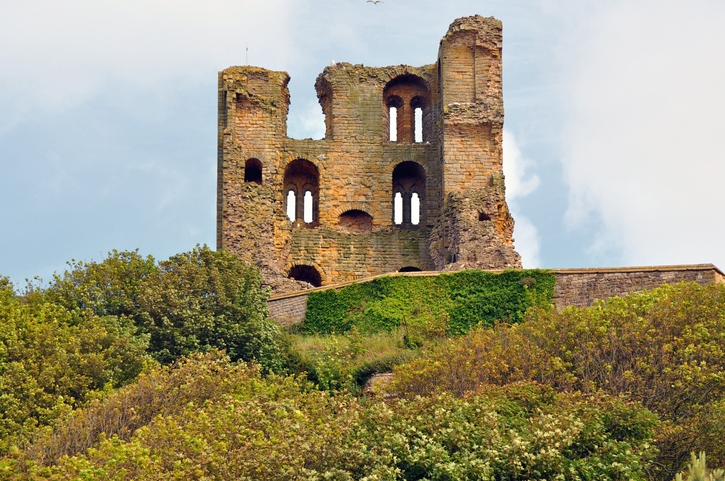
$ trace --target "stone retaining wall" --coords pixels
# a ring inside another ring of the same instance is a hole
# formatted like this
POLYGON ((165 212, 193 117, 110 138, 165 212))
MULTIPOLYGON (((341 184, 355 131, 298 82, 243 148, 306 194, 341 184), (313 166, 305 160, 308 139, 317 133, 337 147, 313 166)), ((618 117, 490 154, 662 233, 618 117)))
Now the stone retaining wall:
POLYGON ((281 297, 273 298, 268 301, 270 316, 278 322, 281 326, 286 326, 298 323, 303 320, 306 314, 306 307, 309 290, 281 297))
MULTIPOLYGON (((557 279, 553 301, 558 310, 569 306, 586 307, 592 305, 595 301, 653 289, 665 284, 675 284, 681 282, 695 282, 701 285, 713 283, 725 283, 725 274, 712 264, 657 266, 612 268, 566 269, 553 269, 557 279)), ((342 288, 352 283, 347 282, 339 284, 272 297, 268 301, 271 316, 284 326, 300 322, 305 318, 307 297, 311 291, 342 288)), ((419 272, 393 273, 389 275, 428 276, 438 275, 442 272, 419 272)), ((358 282, 368 281, 374 278, 369 278, 358 282)), ((497 273, 502 270, 491 270, 497 273)))
POLYGON ((554 270, 557 280, 553 299, 554 303, 559 310, 569 306, 586 307, 592 305, 595 301, 653 289, 666 284, 675 284, 681 282, 695 282, 701 285, 724 282, 725 278, 720 270, 712 264, 699 264, 697 265, 663 266, 618 268, 566 269, 554 270))

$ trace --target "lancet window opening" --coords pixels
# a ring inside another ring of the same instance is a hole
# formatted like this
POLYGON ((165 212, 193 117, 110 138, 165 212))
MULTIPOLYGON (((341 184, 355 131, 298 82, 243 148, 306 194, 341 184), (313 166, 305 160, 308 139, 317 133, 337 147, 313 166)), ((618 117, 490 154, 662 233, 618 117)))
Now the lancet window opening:
POLYGON ((406 227, 416 227, 425 222, 425 197, 426 175, 425 170, 420 164, 410 161, 399 163, 394 169, 392 178, 393 190, 393 224, 406 227))
POLYGON ((430 110, 430 90, 427 82, 420 77, 410 74, 404 74, 389 81, 383 92, 383 97, 385 109, 384 126, 389 141, 401 143, 419 143, 427 141, 431 134, 432 124, 430 110))
POLYGON ((319 172, 316 166, 312 162, 302 159, 298 159, 289 163, 285 170, 284 182, 286 195, 286 215, 293 222, 300 223, 310 227, 316 225, 318 220, 319 202, 319 172))
POLYGON ((286 206, 286 214, 290 221, 294 222, 297 218, 296 207, 296 193, 293 187, 287 187, 286 206))

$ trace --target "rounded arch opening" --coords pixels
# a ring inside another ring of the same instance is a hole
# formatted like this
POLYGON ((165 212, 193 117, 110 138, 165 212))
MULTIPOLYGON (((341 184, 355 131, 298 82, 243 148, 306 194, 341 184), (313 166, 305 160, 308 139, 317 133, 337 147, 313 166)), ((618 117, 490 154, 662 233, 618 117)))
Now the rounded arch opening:
POLYGON ((288 274, 289 278, 304 282, 306 282, 314 287, 320 287, 322 283, 321 275, 315 267, 308 265, 296 265, 291 268, 288 274))
POLYGON ((411 74, 404 74, 394 78, 388 82, 383 92, 384 114, 384 131, 389 131, 388 141, 410 143, 427 141, 431 136, 432 122, 430 104, 430 88, 428 83, 421 77, 411 74))
POLYGON ((420 268, 412 266, 404 266, 406 267, 402 267, 397 271, 400 272, 420 272, 422 271, 420 268))
POLYGON ((255 183, 262 186, 262 164, 260 160, 255 158, 249 158, 245 163, 244 183, 255 183))
POLYGON ((425 213, 426 215, 425 203, 426 173, 424 168, 418 163, 411 161, 406 161, 397 165, 393 171, 392 180, 393 204, 393 223, 396 225, 415 227, 425 223, 425 213))
POLYGON ((319 200, 319 172, 316 166, 310 161, 303 159, 298 159, 289 163, 285 169, 284 180, 286 205, 285 209, 287 214, 291 221, 301 221, 308 227, 316 224, 318 220, 319 200), (295 202, 294 209, 289 202, 295 202), (294 191, 294 195, 289 194, 294 191))

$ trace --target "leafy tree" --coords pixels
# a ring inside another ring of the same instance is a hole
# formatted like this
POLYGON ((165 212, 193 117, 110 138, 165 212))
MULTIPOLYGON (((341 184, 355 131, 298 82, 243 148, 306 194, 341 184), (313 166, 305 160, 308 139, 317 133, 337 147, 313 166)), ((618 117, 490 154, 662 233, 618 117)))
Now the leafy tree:
POLYGON ((139 298, 140 328, 151 336, 150 350, 158 361, 166 364, 194 352, 224 349, 233 361, 256 359, 266 370, 281 371, 285 365, 284 351, 281 345, 280 329, 268 316, 267 300, 270 291, 260 289, 261 277, 257 269, 244 263, 236 256, 223 250, 213 251, 206 246, 198 246, 191 251, 173 256, 167 261, 159 262, 159 269, 141 281, 139 298))
POLYGON ((68 262, 70 268, 61 276, 56 275, 48 288, 31 292, 26 296, 29 302, 53 302, 84 315, 123 316, 132 319, 139 332, 150 336, 149 350, 156 359, 166 364, 191 353, 216 348, 226 350, 233 360, 256 360, 269 370, 283 371, 286 361, 278 326, 269 319, 266 301, 269 293, 260 289, 261 278, 256 268, 246 265, 235 256, 224 251, 214 252, 206 246, 197 246, 192 251, 175 255, 168 260, 156 264, 153 257, 141 257, 137 251, 112 252, 101 262, 68 262))
POLYGON ((138 250, 120 252, 113 250, 102 262, 68 261, 69 269, 61 276, 56 273, 48 288, 41 290, 43 297, 64 307, 69 310, 89 311, 97 316, 125 316, 136 319, 139 315, 139 298, 141 281, 159 271, 152 256, 145 258, 138 254, 138 250))
POLYGON ((60 416, 85 403, 95 391, 119 386, 135 378, 149 359, 146 354, 147 338, 135 336, 135 327, 127 320, 114 317, 82 316, 41 298, 25 303, 15 296, 8 281, 0 290, 0 453, 5 453, 11 444, 24 442, 38 426, 52 425, 60 416))

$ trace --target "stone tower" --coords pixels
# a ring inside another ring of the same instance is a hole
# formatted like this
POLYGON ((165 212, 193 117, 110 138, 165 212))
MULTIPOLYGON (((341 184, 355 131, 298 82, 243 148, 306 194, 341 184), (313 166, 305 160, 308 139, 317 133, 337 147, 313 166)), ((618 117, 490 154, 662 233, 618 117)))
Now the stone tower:
POLYGON ((475 16, 455 20, 440 43, 437 63, 420 67, 400 66, 376 68, 340 63, 325 68, 314 83, 325 118, 326 132, 324 140, 297 140, 286 137, 286 123, 289 103, 288 74, 254 67, 231 67, 219 73, 217 245, 260 267, 266 283, 277 293, 404 270, 439 270, 521 268, 520 256, 513 250, 513 220, 506 205, 502 164, 503 101, 501 77, 501 21, 475 16))

